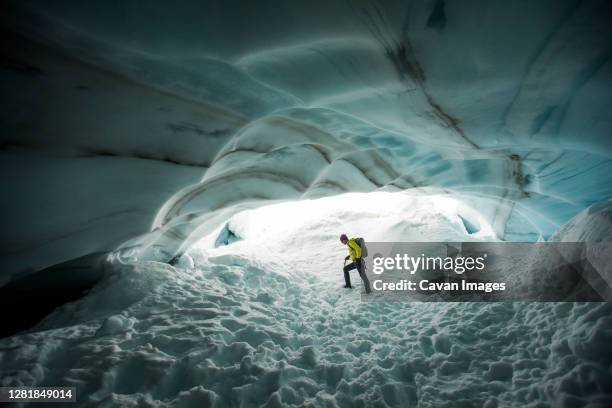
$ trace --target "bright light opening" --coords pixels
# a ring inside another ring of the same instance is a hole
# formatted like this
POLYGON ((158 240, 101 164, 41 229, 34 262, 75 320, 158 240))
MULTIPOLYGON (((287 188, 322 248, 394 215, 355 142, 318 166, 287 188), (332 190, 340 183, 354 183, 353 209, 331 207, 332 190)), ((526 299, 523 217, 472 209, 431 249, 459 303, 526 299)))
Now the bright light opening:
MULTIPOLYGON (((333 259, 336 264, 346 250, 339 240, 340 233, 345 233, 352 237, 362 236, 368 241, 497 241, 492 227, 484 217, 452 195, 443 193, 427 194, 420 192, 376 192, 372 193, 352 193, 318 199, 280 203, 240 212, 198 242, 190 252, 202 251, 197 255, 216 256, 229 254, 242 256, 270 264, 291 264, 295 262, 317 265, 316 270, 326 270, 327 260, 333 259)), ((291 269, 289 265, 283 267, 291 269)))

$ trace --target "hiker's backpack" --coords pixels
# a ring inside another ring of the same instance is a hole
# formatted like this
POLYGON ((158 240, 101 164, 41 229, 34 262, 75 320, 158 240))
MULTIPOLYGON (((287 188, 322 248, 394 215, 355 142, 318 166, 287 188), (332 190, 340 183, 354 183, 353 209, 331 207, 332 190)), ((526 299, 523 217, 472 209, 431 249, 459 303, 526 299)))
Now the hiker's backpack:
POLYGON ((368 253, 367 246, 366 246, 364 238, 359 237, 354 239, 356 243, 360 246, 362 255, 362 257, 367 257, 368 255, 368 253))

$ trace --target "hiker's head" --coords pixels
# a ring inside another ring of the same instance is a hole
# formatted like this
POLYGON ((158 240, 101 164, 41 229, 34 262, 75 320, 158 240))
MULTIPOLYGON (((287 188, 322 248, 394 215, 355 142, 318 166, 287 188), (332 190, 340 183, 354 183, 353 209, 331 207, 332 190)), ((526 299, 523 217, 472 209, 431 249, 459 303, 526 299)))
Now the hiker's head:
POLYGON ((348 238, 346 234, 341 234, 340 239, 341 243, 346 245, 348 241, 348 238))

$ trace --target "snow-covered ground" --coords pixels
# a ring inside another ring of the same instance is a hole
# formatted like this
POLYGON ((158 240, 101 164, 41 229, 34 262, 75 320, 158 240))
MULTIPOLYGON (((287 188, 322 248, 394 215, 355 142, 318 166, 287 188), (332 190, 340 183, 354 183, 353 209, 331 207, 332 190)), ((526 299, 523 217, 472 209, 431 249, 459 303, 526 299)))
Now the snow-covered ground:
POLYGON ((357 289, 344 290, 341 266, 346 249, 338 241, 339 231, 389 239, 406 236, 414 240, 493 240, 490 230, 474 212, 448 196, 393 193, 346 194, 337 197, 277 204, 237 213, 194 245, 174 267, 151 260, 140 260, 117 254, 109 260, 113 268, 91 294, 56 311, 31 332, 0 340, 0 361, 2 385, 76 385, 81 406, 285 407, 318 406, 338 407, 373 406, 407 407, 508 406, 543 407, 603 407, 612 403, 611 377, 612 305, 605 303, 446 303, 360 302, 361 283, 354 272, 352 277, 357 289), (480 227, 480 232, 469 235, 457 213, 480 227))

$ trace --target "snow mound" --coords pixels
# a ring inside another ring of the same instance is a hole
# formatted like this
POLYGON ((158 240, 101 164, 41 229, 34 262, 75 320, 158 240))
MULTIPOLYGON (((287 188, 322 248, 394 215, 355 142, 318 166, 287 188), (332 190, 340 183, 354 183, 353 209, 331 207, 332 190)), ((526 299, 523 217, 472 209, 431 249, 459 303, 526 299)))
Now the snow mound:
POLYGON ((447 197, 416 197, 399 194, 362 197, 352 194, 336 201, 332 198, 275 205, 236 214, 200 242, 173 267, 158 262, 134 260, 126 265, 119 257, 110 261, 113 270, 97 290, 47 319, 37 331, 0 340, 1 385, 49 385, 58 383, 76 386, 80 405, 121 406, 233 407, 372 406, 388 407, 497 406, 552 407, 612 404, 611 377, 612 305, 605 303, 415 303, 361 302, 359 290, 342 290, 341 264, 345 249, 337 240, 337 230, 397 238, 409 231, 412 237, 479 239, 488 239, 483 223, 478 234, 470 234, 456 214, 461 212, 474 226, 480 221, 463 212, 461 204, 447 197), (242 239, 216 248, 214 242, 226 224, 242 239), (429 209, 427 223, 419 224, 416 219, 429 209), (382 217, 368 213, 374 207, 382 217))
MULTIPOLYGON (((3 385, 46 385, 58 382, 77 386, 81 404, 98 404, 102 406, 245 406, 389 406, 444 406, 450 402, 473 406, 581 406, 590 402, 611 403, 610 375, 612 330, 612 307, 608 304, 528 304, 524 303, 476 304, 465 303, 451 304, 361 303, 357 291, 347 292, 318 280, 308 271, 310 265, 296 264, 291 277, 227 254, 199 266, 196 273, 178 269, 160 289, 120 313, 101 320, 97 319, 68 327, 3 339, 1 355, 3 385)), ((339 271, 328 271, 339 279, 339 271)))
POLYGON ((102 335, 100 336, 116 334, 127 331, 133 327, 134 323, 134 319, 125 317, 121 315, 115 315, 109 317, 105 319, 101 327, 96 333, 96 335, 102 335))

